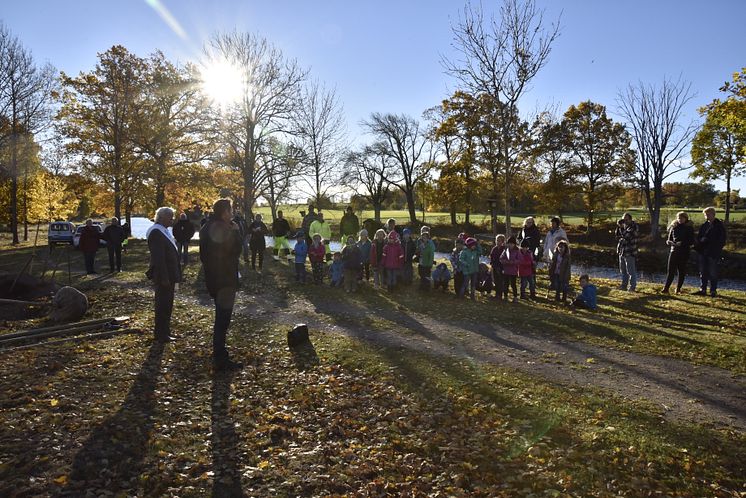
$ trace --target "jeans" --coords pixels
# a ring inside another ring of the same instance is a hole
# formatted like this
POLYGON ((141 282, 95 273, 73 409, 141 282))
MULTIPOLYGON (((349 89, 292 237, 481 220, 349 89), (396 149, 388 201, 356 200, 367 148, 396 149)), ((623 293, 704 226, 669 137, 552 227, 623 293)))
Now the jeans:
POLYGON ((425 290, 430 290, 430 280, 431 272, 432 268, 428 266, 418 266, 418 274, 420 278, 420 289, 425 290))
POLYGON ((94 251, 92 252, 85 252, 83 253, 86 271, 89 275, 95 272, 95 256, 96 252, 94 251))
POLYGON ((499 270, 493 267, 492 274, 493 278, 493 282, 496 293, 496 297, 500 300, 507 299, 507 288, 505 284, 505 279, 503 273, 499 270))
POLYGON ((306 272, 305 263, 297 263, 296 261, 295 266, 296 282, 300 282, 305 284, 306 280, 306 272))
POLYGON ((627 290, 628 286, 630 291, 634 291, 636 288, 637 277, 636 264, 636 256, 627 256, 619 255, 619 266, 622 277, 621 290, 627 290))
POLYGON ((252 269, 256 270, 256 266, 257 258, 258 256, 258 267, 260 271, 263 266, 263 262, 264 254, 266 247, 265 245, 251 245, 251 261, 252 269))
POLYGON ((566 297, 569 287, 569 282, 565 282, 561 281, 560 277, 561 276, 555 273, 550 275, 550 279, 552 283, 552 287, 550 287, 550 290, 553 289, 555 290, 555 299, 565 301, 566 297))
POLYGON ((359 270, 346 268, 344 271, 344 276, 343 281, 346 292, 355 292, 357 289, 357 282, 359 275, 359 270))
POLYGON ((400 272, 400 278, 399 276, 401 282, 407 285, 411 284, 413 280, 413 268, 412 263, 405 262, 400 272))
POLYGON ((459 291, 459 296, 463 297, 468 287, 470 296, 471 299, 475 299, 475 292, 478 274, 477 272, 472 274, 463 274, 463 282, 460 290, 459 291))
POLYGON ((235 297, 235 291, 232 296, 225 294, 221 294, 215 298, 215 318, 213 334, 213 359, 217 362, 228 360, 228 352, 226 346, 226 341, 227 331, 231 322, 233 307, 233 301, 235 297))
POLYGON ((397 268, 386 268, 387 282, 389 289, 391 289, 396 285, 400 270, 397 268))
POLYGON ((535 278, 534 274, 529 276, 520 276, 521 281, 520 288, 521 298, 525 298, 526 287, 529 287, 531 297, 535 297, 536 291, 535 282, 535 278))
POLYGON ((115 269, 121 272, 121 263, 122 249, 121 245, 116 245, 110 244, 107 248, 109 259, 110 270, 113 272, 115 269))
POLYGON ((181 259, 183 264, 188 264, 188 257, 189 241, 181 242, 177 242, 177 248, 178 254, 181 259))
POLYGON ((504 289, 504 295, 506 301, 507 299, 509 286, 512 289, 513 299, 517 298, 517 275, 503 275, 504 289))
POLYGON ((710 293, 714 295, 717 291, 718 271, 718 264, 719 258, 709 256, 701 254, 699 256, 699 264, 701 280, 701 291, 706 293, 708 281, 710 285, 710 293))
POLYGON ((315 284, 322 284, 324 275, 325 263, 323 262, 311 262, 312 270, 313 280, 315 284))
POLYGON ((668 290, 674 279, 674 275, 678 272, 677 291, 682 288, 686 275, 686 268, 689 257, 689 251, 675 250, 669 253, 667 273, 666 284, 665 282, 664 290, 668 291, 668 290))

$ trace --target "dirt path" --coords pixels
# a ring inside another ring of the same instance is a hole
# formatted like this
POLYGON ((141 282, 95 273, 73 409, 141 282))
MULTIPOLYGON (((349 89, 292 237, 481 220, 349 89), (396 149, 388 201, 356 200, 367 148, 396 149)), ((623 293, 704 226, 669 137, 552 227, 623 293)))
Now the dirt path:
POLYGON ((398 325, 389 329, 376 326, 374 331, 365 325, 371 321, 371 310, 350 301, 322 299, 311 302, 299 296, 279 300, 275 297, 244 294, 242 302, 236 311, 289 324, 305 322, 313 329, 343 334, 371 343, 389 346, 410 348, 414 350, 489 363, 546 378, 550 382, 572 387, 576 386, 596 388, 633 400, 646 400, 658 406, 666 418, 746 431, 746 378, 715 367, 697 366, 682 360, 634 353, 568 340, 559 340, 549 335, 519 333, 491 323, 454 321, 420 314, 404 309, 375 310, 377 320, 384 319, 398 325))

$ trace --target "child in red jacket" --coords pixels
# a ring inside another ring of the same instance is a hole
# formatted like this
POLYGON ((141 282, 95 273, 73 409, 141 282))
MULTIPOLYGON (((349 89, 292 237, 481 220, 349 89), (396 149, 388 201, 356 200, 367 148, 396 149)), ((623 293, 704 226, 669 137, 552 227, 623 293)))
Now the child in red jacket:
POLYGON ((312 243, 308 248, 308 256, 311 263, 314 284, 323 284, 323 279, 325 267, 325 260, 326 248, 322 241, 321 234, 315 233, 312 238, 312 243))

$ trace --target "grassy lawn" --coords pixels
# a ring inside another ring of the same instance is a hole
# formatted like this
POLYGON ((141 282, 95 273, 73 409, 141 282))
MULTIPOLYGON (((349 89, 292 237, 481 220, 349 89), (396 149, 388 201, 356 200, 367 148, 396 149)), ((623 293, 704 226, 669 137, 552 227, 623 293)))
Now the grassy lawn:
MULTIPOLYGON (((115 496, 231 496, 240 488, 248 496, 406 495, 415 496, 741 496, 746 490, 746 436, 741 432, 666 420, 658 403, 628 401, 593 387, 568 388, 534 376, 471 359, 443 357, 356 339, 334 332, 333 322, 375 330, 406 330, 377 316, 374 310, 393 305, 404 313, 441 314, 447 308, 449 320, 477 320, 628 350, 674 357, 744 373, 746 342, 744 324, 745 293, 725 292, 721 299, 710 301, 687 296, 663 298, 645 287, 637 295, 611 291, 601 298, 602 312, 571 314, 549 302, 500 307, 491 302, 467 302, 436 294, 426 301, 414 292, 391 296, 370 291, 350 297, 339 291, 295 287, 285 266, 270 266, 262 277, 248 276, 240 306, 247 313, 234 315, 229 341, 235 355, 249 364, 236 375, 212 374, 209 356, 213 314, 209 299, 205 299, 198 265, 189 266, 174 313, 173 330, 181 340, 164 348, 151 345, 152 296, 143 277, 148 251, 142 242, 133 243, 118 282, 74 276, 91 301, 90 318, 128 314, 137 333, 105 340, 3 352, 0 380, 0 496, 111 494, 115 496), (330 327, 311 330, 314 349, 303 356, 291 354, 284 343, 288 324, 275 316, 295 301, 309 296, 318 304, 344 302, 370 307, 370 317, 362 322, 347 316, 331 317, 330 327)), ((28 260, 28 249, 0 252, 0 265, 28 260)), ((39 319, 5 323, 6 331, 36 325, 39 319)))

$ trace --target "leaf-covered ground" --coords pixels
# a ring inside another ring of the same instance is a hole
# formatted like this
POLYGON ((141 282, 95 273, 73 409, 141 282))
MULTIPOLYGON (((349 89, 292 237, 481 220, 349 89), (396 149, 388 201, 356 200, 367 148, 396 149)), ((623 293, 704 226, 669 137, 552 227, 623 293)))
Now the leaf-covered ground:
MULTIPOLYGON (((128 271, 115 278, 80 283, 91 299, 91 317, 131 314, 135 333, 104 340, 2 352, 0 377, 0 496, 545 496, 746 496, 746 437, 741 430, 671 419, 654 401, 635 401, 615 395, 613 390, 562 384, 470 354, 449 354, 406 346, 409 342, 371 341, 370 333, 436 341, 417 317, 446 315, 455 319, 491 323, 494 303, 486 300, 471 304, 440 295, 422 304, 416 294, 391 297, 371 290, 349 297, 340 290, 296 287, 286 266, 269 264, 263 276, 248 274, 229 338, 232 352, 248 366, 234 375, 214 373, 210 363, 212 308, 202 292, 198 266, 190 266, 174 312, 173 330, 181 339, 164 347, 151 343, 152 297, 142 277, 143 248, 128 254, 128 271), (313 348, 295 354, 288 350, 284 336, 292 319, 316 314, 318 326, 312 328, 313 348), (366 337, 340 333, 341 328, 366 330, 366 337), (368 305, 369 316, 349 311, 368 305), (334 318, 334 303, 341 312, 334 318)), ((743 372, 735 358, 740 337, 683 308, 691 324, 657 340, 654 330, 602 323, 620 315, 572 315, 548 302, 497 310, 505 327, 547 327, 554 317, 559 338, 644 353, 656 348, 660 354, 728 368, 735 376, 743 372), (687 334, 698 335, 699 348, 690 347, 687 334), (728 337, 732 344, 717 345, 728 337)), ((630 323, 645 324, 644 310, 629 301, 644 298, 664 306, 652 293, 640 296, 608 296, 604 305, 631 312, 630 323)), ((581 375, 595 367, 593 357, 591 362, 572 366, 581 375)), ((9 329, 27 327, 39 321, 9 322, 9 329)), ((744 299, 735 292, 727 299, 744 299)))

